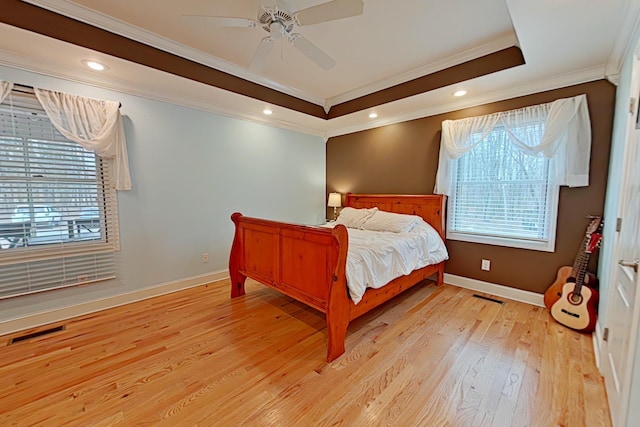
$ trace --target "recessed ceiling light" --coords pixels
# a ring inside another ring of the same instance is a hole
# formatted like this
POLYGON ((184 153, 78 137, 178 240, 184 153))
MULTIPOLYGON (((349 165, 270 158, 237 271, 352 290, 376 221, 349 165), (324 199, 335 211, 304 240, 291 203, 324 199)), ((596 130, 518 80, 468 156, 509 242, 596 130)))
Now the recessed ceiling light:
POLYGON ((378 116, 378 114, 373 112, 371 113, 370 113, 368 117, 374 119, 372 118, 377 118, 378 116))
POLYGON ((453 93, 453 94, 455 97, 459 97, 463 96, 467 94, 467 91, 465 90, 458 90, 453 93))
POLYGON ((272 114, 272 110, 271 110, 267 108, 266 108, 263 110, 263 114, 267 115, 271 115, 272 114))
POLYGON ((96 71, 103 71, 108 69, 108 67, 98 62, 90 60, 83 60, 82 63, 88 67, 96 71))

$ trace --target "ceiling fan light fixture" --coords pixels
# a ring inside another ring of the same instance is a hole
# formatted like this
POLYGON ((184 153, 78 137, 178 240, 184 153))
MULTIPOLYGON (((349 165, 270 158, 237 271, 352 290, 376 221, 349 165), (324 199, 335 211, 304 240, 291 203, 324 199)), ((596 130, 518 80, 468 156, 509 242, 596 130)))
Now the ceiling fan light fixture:
POLYGON ((273 39, 281 39, 283 35, 284 31, 284 27, 280 22, 276 21, 274 21, 269 25, 270 29, 270 34, 273 39))

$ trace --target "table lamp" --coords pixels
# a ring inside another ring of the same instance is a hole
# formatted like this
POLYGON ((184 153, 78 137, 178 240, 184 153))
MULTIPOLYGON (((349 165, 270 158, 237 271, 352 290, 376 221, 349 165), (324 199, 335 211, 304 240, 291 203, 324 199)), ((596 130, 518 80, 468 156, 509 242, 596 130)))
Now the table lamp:
POLYGON ((333 220, 335 221, 337 217, 337 208, 342 206, 341 205, 341 194, 336 192, 334 192, 329 194, 328 202, 328 206, 334 208, 333 220))

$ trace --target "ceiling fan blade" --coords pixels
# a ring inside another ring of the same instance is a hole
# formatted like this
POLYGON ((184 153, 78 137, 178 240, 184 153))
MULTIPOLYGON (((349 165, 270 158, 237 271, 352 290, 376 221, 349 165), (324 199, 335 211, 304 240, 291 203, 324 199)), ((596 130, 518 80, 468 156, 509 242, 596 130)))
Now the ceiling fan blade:
POLYGON ((359 15, 362 15, 364 5, 362 0, 335 0, 322 4, 298 11, 295 15, 300 25, 310 25, 359 15))
POLYGON ((334 59, 329 56, 323 51, 307 39, 301 35, 296 33, 291 35, 290 39, 292 44, 300 51, 322 68, 328 70, 334 67, 336 63, 334 59))
POLYGON ((216 16, 194 15, 182 15, 183 21, 187 21, 191 24, 206 25, 213 25, 227 27, 253 28, 257 26, 258 22, 252 19, 229 17, 216 16))
POLYGON ((278 9, 279 10, 291 13, 291 8, 289 4, 286 1, 282 0, 275 0, 275 4, 278 9))
POLYGON ((261 71, 266 63, 266 61, 275 41, 270 37, 264 37, 261 41, 253 56, 249 69, 250 70, 257 73, 261 71))

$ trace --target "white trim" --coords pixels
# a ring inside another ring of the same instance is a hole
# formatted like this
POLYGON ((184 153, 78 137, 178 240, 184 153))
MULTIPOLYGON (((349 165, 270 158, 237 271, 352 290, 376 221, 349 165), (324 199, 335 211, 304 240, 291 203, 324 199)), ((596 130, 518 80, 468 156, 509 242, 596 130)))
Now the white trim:
POLYGON ((345 102, 400 84, 470 61, 510 47, 516 46, 518 41, 514 33, 461 52, 457 54, 432 62, 426 65, 358 88, 333 97, 327 98, 326 103, 329 107, 345 102))
MULTIPOLYGON (((478 233, 477 234, 461 232, 449 229, 446 229, 446 240, 450 240, 467 242, 506 247, 525 249, 546 252, 555 252, 555 229, 548 241, 540 241, 494 236, 478 233)), ((557 217, 550 220, 555 224, 557 217)), ((453 215, 449 212, 447 217, 451 218, 453 215)), ((449 202, 450 207, 453 203, 449 202)), ((556 202, 555 206, 559 205, 556 202)))
POLYGON ((617 87, 619 85, 621 77, 621 74, 619 73, 615 74, 608 74, 606 77, 608 81, 617 87))
POLYGON ((456 275, 445 273, 444 278, 445 283, 463 288, 490 294, 500 297, 537 306, 544 307, 544 295, 537 293, 483 281, 456 275))
POLYGON ((329 120, 318 118, 318 126, 311 127, 288 121, 277 121, 271 116, 267 121, 262 114, 253 114, 247 109, 237 109, 227 105, 215 105, 215 98, 209 98, 208 103, 193 98, 167 93, 150 86, 145 86, 109 76, 101 76, 91 72, 80 71, 76 68, 34 58, 0 49, 0 64, 10 67, 78 83, 92 86, 209 112, 221 115, 303 133, 315 136, 334 137, 459 110, 477 106, 588 82, 604 78, 604 67, 596 67, 547 79, 534 81, 527 84, 509 86, 504 89, 466 100, 458 100, 426 109, 414 110, 408 113, 388 117, 378 121, 365 120, 358 124, 330 130, 332 122, 341 118, 329 120))
MULTIPOLYGON (((481 96, 454 100, 450 103, 443 103, 434 107, 418 110, 413 110, 407 113, 388 117, 379 121, 364 121, 356 125, 329 130, 326 133, 328 137, 340 136, 422 118, 487 104, 509 99, 530 95, 594 81, 605 78, 604 66, 597 66, 577 71, 515 85, 511 85, 503 89, 488 93, 481 96)), ((363 114, 359 111, 352 114, 363 114)))
MULTIPOLYGON (((261 113, 252 113, 262 109, 239 108, 221 103, 216 104, 213 97, 206 101, 164 92, 150 85, 146 86, 124 80, 89 72, 80 71, 76 68, 15 53, 0 49, 0 65, 6 66, 81 84, 115 91, 171 104, 195 109, 229 117, 302 133, 315 136, 324 136, 325 132, 319 127, 310 127, 289 121, 276 119, 272 116, 268 119, 261 113)), ((326 120, 318 118, 320 124, 326 120)), ((180 79, 179 75, 174 77, 180 79)), ((204 85, 210 88, 215 87, 204 85)))
POLYGON ((517 45, 518 41, 515 34, 510 34, 484 44, 398 75, 369 84, 334 97, 324 99, 268 79, 251 72, 245 68, 151 32, 126 22, 74 3, 68 0, 23 0, 26 2, 51 11, 145 44, 244 79, 326 108, 420 77, 517 45))
POLYGON ((0 336, 48 324, 62 321, 103 310, 143 300, 218 281, 228 278, 229 274, 227 270, 221 271, 165 283, 123 294, 108 297, 75 305, 33 314, 0 322, 0 336))
POLYGON ((603 340, 602 329, 600 322, 600 319, 596 323, 594 332, 592 334, 593 347, 596 365, 596 366, 602 374, 601 360, 603 340))
MULTIPOLYGON (((522 237, 492 236, 485 233, 482 229, 474 233, 457 230, 453 228, 457 202, 457 197, 456 193, 453 189, 447 203, 447 218, 446 239, 499 246, 526 249, 547 252, 554 252, 556 241, 556 226, 558 218, 559 200, 560 187, 554 183, 554 174, 553 159, 548 162, 547 180, 546 184, 547 188, 547 196, 546 198, 547 210, 544 221, 547 224, 541 224, 548 227, 546 239, 534 240, 528 240, 522 237)), ((457 177, 456 171, 459 167, 459 163, 455 162, 452 166, 453 170, 450 176, 457 177)), ((451 188, 456 186, 452 183, 458 179, 451 178, 451 188)))
POLYGON ((634 44, 640 36, 640 2, 634 1, 626 1, 627 7, 623 23, 612 48, 609 58, 606 64, 606 76, 613 84, 618 85, 620 73, 624 64, 624 60, 631 55, 636 46, 634 44))
POLYGON ((312 96, 301 91, 278 83, 253 73, 243 67, 228 62, 209 54, 174 41, 120 20, 66 0, 23 0, 26 2, 99 28, 181 57, 207 66, 295 97, 315 104, 320 106, 324 106, 324 99, 312 96))
MULTIPOLYGON (((520 84, 516 84, 479 96, 453 100, 448 103, 442 103, 434 107, 420 109, 398 114, 382 115, 380 119, 374 121, 367 119, 353 125, 334 127, 341 120, 343 116, 329 120, 317 118, 317 124, 302 124, 294 118, 287 120, 278 120, 271 116, 268 120, 261 113, 262 109, 227 105, 223 102, 216 103, 216 97, 209 97, 206 102, 187 96, 182 96, 177 93, 168 93, 160 88, 131 82, 108 75, 100 75, 71 66, 43 60, 6 50, 0 49, 0 64, 10 67, 65 80, 151 99, 253 122, 315 136, 334 137, 390 125, 500 101, 584 83, 604 78, 604 66, 599 66, 520 84)), ((400 109, 403 99, 390 104, 400 103, 400 109)), ((359 111, 351 114, 363 114, 359 111)), ((308 116, 304 113, 297 114, 308 116)))

